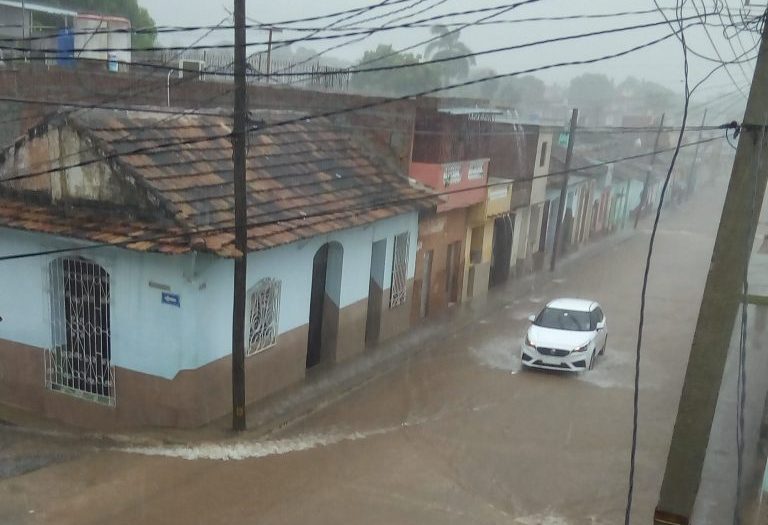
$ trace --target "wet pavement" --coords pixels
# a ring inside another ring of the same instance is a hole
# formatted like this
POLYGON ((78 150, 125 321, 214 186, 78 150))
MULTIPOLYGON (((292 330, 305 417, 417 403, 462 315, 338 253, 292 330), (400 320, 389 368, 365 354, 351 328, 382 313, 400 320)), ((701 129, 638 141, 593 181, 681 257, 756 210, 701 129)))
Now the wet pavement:
MULTIPOLYGON (((155 444, 92 446, 52 437, 36 438, 55 451, 73 453, 69 458, 0 481, 0 523, 117 524, 150 523, 179 524, 409 523, 420 524, 510 523, 524 525, 609 524, 623 522, 631 432, 633 363, 642 270, 649 232, 641 231, 638 235, 594 249, 524 286, 517 282, 491 293, 484 303, 465 310, 414 341, 420 349, 406 354, 391 370, 266 438, 251 436, 214 442, 198 441, 189 446, 155 444), (592 372, 580 375, 521 370, 518 355, 528 316, 555 296, 586 296, 602 302, 608 320, 609 334, 607 352, 592 372)), ((658 494, 722 200, 722 188, 706 188, 685 208, 664 212, 650 279, 641 378, 640 418, 634 523, 650 523, 658 494)), ((16 435, 18 443, 26 440, 11 429, 0 428, 0 435, 16 435)))

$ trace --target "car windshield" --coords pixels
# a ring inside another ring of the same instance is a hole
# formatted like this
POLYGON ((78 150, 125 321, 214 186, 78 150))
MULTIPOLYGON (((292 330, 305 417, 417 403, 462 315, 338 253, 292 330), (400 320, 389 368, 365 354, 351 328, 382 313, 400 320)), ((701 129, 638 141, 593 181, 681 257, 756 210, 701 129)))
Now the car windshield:
POLYGON ((589 312, 568 310, 553 308, 545 308, 538 316, 535 320, 534 324, 541 327, 561 330, 582 331, 591 331, 591 325, 589 312))

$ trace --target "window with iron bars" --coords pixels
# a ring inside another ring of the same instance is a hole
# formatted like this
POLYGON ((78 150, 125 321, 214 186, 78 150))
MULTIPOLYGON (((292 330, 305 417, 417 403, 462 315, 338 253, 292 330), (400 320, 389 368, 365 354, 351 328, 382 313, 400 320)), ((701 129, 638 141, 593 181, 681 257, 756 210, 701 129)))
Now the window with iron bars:
POLYGON ((391 286, 390 309, 399 306, 406 302, 407 294, 407 274, 409 241, 409 231, 395 235, 393 251, 392 282, 391 286))
POLYGON ((264 278, 257 283, 250 295, 249 335, 246 355, 252 355, 264 350, 276 344, 278 329, 281 283, 278 279, 264 278))
POLYGON ((62 257, 50 262, 49 271, 52 334, 52 346, 46 351, 45 368, 46 386, 51 389, 109 405, 115 405, 115 372, 111 362, 110 307, 110 275, 98 264, 82 257, 62 257))

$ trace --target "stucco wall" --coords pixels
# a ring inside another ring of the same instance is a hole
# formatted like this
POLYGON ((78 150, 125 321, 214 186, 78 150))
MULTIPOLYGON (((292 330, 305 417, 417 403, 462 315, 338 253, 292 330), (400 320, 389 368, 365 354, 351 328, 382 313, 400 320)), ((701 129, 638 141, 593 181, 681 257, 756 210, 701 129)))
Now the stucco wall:
POLYGON ((550 160, 554 137, 552 133, 543 131, 539 134, 537 147, 536 160, 534 167, 533 176, 538 178, 534 178, 532 182, 532 186, 530 203, 533 204, 544 202, 546 199, 546 189, 548 177, 543 176, 549 174, 550 160), (547 144, 544 160, 541 157, 542 144, 546 142, 547 144))
MULTIPOLYGON (((115 248, 100 248, 80 253, 101 265, 110 273, 112 362, 115 366, 170 379, 183 370, 198 368, 230 354, 233 262, 204 255, 167 256, 141 253, 115 248), (179 296, 180 307, 164 304, 161 299, 163 290, 150 286, 150 282, 166 287, 179 296)), ((313 256, 323 242, 338 241, 344 249, 340 304, 342 308, 365 299, 368 294, 371 258, 371 244, 376 240, 387 238, 384 274, 384 289, 391 286, 393 237, 406 230, 410 232, 408 276, 411 280, 414 274, 418 220, 416 212, 384 220, 368 226, 347 230, 249 255, 247 283, 249 288, 265 276, 282 280, 279 333, 282 334, 308 323, 313 256)), ((0 338, 40 348, 49 347, 51 339, 47 267, 53 256, 4 261, 0 281, 0 338)), ((76 241, 39 234, 0 229, 0 256, 42 250, 73 247, 76 241)))

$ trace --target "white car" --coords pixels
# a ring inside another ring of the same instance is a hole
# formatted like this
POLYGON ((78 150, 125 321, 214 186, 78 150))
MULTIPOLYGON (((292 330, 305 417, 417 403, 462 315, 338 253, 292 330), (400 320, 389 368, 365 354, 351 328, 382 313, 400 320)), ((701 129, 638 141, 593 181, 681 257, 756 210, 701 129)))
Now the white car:
POLYGON ((605 352, 607 341, 607 326, 605 317, 599 304, 591 300, 562 298, 549 302, 538 315, 530 317, 531 325, 522 346, 521 357, 523 366, 555 370, 579 372, 592 369, 596 363, 597 357, 605 352))

